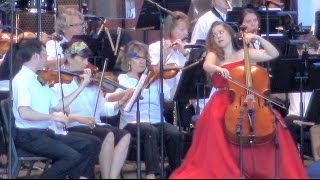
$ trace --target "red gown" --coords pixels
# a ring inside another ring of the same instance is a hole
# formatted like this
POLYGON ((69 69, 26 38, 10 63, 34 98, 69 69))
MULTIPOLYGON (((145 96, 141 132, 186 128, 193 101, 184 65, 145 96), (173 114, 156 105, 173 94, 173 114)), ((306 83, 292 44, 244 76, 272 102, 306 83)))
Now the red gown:
MULTIPOLYGON (((230 102, 227 90, 217 90, 212 96, 204 108, 196 124, 192 144, 181 166, 171 174, 170 178, 240 178, 240 170, 238 162, 239 158, 239 146, 232 144, 226 139, 224 131, 224 114, 230 102)), ((244 146, 243 151, 243 173, 246 178, 275 178, 275 171, 276 157, 274 141, 261 145, 255 145, 253 149, 248 146, 244 146)), ((285 128, 277 121, 277 131, 279 138, 279 178, 308 178, 297 149, 290 134, 289 130, 285 128)), ((212 79, 217 88, 227 87, 228 82, 220 76, 213 74, 212 79)), ((240 61, 224 65, 224 68, 231 69, 239 65, 243 65, 243 61, 240 61)))

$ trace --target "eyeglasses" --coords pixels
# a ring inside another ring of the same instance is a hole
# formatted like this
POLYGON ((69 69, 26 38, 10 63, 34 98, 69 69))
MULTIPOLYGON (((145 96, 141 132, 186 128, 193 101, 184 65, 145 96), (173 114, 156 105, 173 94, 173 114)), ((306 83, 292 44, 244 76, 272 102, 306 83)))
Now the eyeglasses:
POLYGON ((215 38, 219 35, 225 34, 223 33, 226 31, 221 30, 219 31, 217 32, 219 33, 213 33, 213 37, 215 37, 215 38))
POLYGON ((85 23, 83 22, 81 23, 75 24, 71 24, 68 26, 73 27, 81 27, 79 26, 84 27, 85 23))
POLYGON ((131 58, 134 59, 132 60, 139 61, 143 60, 146 61, 147 59, 147 58, 140 56, 136 56, 131 58))

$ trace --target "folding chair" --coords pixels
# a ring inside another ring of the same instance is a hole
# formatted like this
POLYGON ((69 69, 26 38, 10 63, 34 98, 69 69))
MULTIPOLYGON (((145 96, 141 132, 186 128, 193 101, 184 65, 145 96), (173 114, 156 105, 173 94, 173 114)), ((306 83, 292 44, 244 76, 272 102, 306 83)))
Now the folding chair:
POLYGON ((23 163, 28 162, 26 178, 30 178, 31 172, 33 169, 34 164, 38 161, 42 161, 46 164, 44 168, 44 172, 47 169, 50 162, 50 160, 46 157, 39 156, 29 152, 25 151, 22 149, 18 147, 16 147, 14 142, 13 135, 10 140, 8 136, 9 128, 9 123, 11 123, 11 130, 12 134, 14 134, 15 130, 15 120, 13 115, 12 108, 10 105, 10 99, 5 99, 1 101, 1 110, 3 123, 3 127, 6 137, 8 143, 11 143, 11 151, 12 155, 11 162, 11 170, 12 168, 11 176, 11 178, 9 173, 9 178, 14 179, 16 179, 20 171, 21 167, 23 163), (9 121, 9 113, 11 113, 11 118, 9 121))

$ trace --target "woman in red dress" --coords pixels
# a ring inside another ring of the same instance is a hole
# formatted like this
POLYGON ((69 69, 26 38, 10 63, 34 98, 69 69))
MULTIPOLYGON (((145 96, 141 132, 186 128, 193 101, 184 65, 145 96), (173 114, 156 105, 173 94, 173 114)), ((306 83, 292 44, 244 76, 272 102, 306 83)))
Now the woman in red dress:
MULTIPOLYGON (((230 26, 221 22, 214 22, 211 27, 208 34, 206 44, 208 52, 204 64, 204 68, 207 72, 211 73, 213 82, 217 90, 206 105, 201 114, 197 122, 194 133, 192 144, 188 152, 182 165, 171 174, 170 178, 240 178, 239 151, 239 146, 230 142, 227 138, 224 131, 225 125, 224 118, 226 110, 231 103, 229 91, 227 90, 228 82, 224 77, 229 77, 229 71, 236 66, 243 65, 244 54, 244 50, 236 45, 236 41, 235 33, 230 26)), ((279 144, 278 153, 276 153, 275 142, 273 138, 272 141, 262 144, 250 146, 243 146, 242 158, 243 162, 242 178, 308 178, 296 147, 288 130, 284 128, 278 120, 275 124, 279 144)), ((272 60, 279 56, 277 49, 270 43, 258 35, 247 33, 246 38, 248 41, 257 40, 261 42, 263 50, 249 48, 249 60, 253 63, 272 60)))

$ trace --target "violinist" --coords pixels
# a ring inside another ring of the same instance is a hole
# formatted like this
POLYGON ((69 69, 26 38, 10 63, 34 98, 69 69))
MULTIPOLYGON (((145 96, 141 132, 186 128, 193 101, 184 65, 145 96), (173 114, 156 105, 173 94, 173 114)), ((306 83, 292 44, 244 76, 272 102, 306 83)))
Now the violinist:
MULTIPOLYGON (((187 44, 188 36, 189 20, 187 15, 179 11, 174 11, 176 18, 169 14, 165 20, 163 34, 163 39, 164 43, 163 50, 163 57, 164 69, 174 65, 178 67, 183 67, 188 59, 189 55, 189 51, 183 47, 187 44)), ((164 112, 167 122, 173 123, 174 118, 172 113, 173 111, 173 99, 181 74, 178 69, 177 75, 169 79, 165 79, 164 82, 169 88, 170 86, 169 92, 164 92, 170 94, 169 98, 166 98, 164 106, 165 112, 164 112)), ((155 42, 149 45, 149 50, 151 65, 159 74, 160 50, 160 41, 155 42)))
MULTIPOLYGON (((214 85, 217 89, 211 97, 209 101, 204 108, 196 124, 193 136, 194 140, 189 150, 183 163, 171 176, 171 178, 239 178, 241 169, 239 165, 239 157, 241 156, 243 160, 243 178, 273 178, 275 175, 275 165, 277 157, 275 155, 275 145, 273 140, 264 144, 243 146, 241 154, 239 151, 239 145, 230 142, 225 131, 225 113, 231 102, 232 95, 228 89, 228 78, 231 70, 239 66, 243 66, 245 56, 244 51, 240 46, 236 44, 238 41, 235 36, 235 33, 231 26, 221 22, 214 22, 211 27, 206 42, 206 46, 208 51, 203 68, 212 75, 212 80, 214 85)), ((279 178, 307 178, 305 171, 297 150, 288 131, 281 126, 279 121, 277 121, 277 128, 279 148, 279 178)), ((271 60, 277 57, 279 54, 276 48, 266 40, 259 36, 251 33, 245 33, 245 41, 249 41, 256 39, 260 41, 264 50, 259 50, 248 48, 249 58, 253 63, 271 60)))
POLYGON ((72 39, 72 37, 76 35, 80 35, 84 33, 85 24, 84 21, 84 17, 82 13, 74 8, 67 8, 60 12, 56 19, 55 24, 55 33, 53 36, 54 38, 46 43, 46 48, 48 56, 48 61, 47 66, 51 68, 56 68, 57 66, 58 60, 61 60, 61 65, 63 64, 65 60, 63 52, 61 45, 62 44, 72 39))
MULTIPOLYGON (((126 131, 102 122, 100 116, 112 116, 117 114, 114 110, 120 104, 111 102, 106 102, 102 92, 98 90, 98 86, 93 84, 85 87, 72 103, 69 106, 70 111, 69 118, 75 121, 67 124, 67 130, 71 132, 79 132, 93 135, 99 138, 102 143, 100 144, 101 148, 99 162, 100 162, 102 177, 104 179, 115 178, 119 178, 120 171, 126 159, 128 148, 130 141, 130 134, 126 131), (97 99, 97 94, 99 97, 96 108, 95 107, 97 99)), ((75 39, 71 39, 68 43, 62 45, 66 60, 62 67, 66 70, 73 72, 81 72, 85 70, 88 64, 88 59, 91 53, 91 51, 83 41, 75 39)), ((74 77, 70 84, 62 84, 62 88, 64 95, 68 95, 71 93, 81 85, 78 77, 74 77)), ((56 84, 52 88, 57 94, 61 95, 60 84, 56 84)), ((130 90, 128 90, 129 94, 130 90)))
POLYGON ((61 97, 56 96, 51 89, 47 85, 43 85, 38 81, 36 72, 45 66, 47 56, 45 48, 38 40, 27 40, 20 45, 16 54, 15 61, 17 65, 18 72, 14 77, 12 82, 13 96, 13 112, 15 120, 15 132, 14 134, 16 146, 28 152, 47 157, 53 160, 50 168, 43 173, 40 178, 46 179, 49 178, 94 178, 94 166, 96 161, 99 148, 99 139, 94 136, 79 133, 67 132, 62 129, 63 125, 67 124, 70 120, 65 114, 61 113, 64 107, 66 108, 89 83, 91 74, 88 70, 81 76, 83 79, 77 89, 76 89, 62 100, 61 97))
MULTIPOLYGON (((141 141, 142 149, 144 149, 143 155, 146 166, 146 178, 153 179, 159 173, 160 149, 160 132, 161 125, 160 120, 161 118, 159 96, 159 80, 157 80, 150 84, 149 88, 145 88, 141 93, 142 99, 139 100, 140 119, 141 141)), ((134 88, 139 80, 141 75, 145 70, 150 62, 149 57, 148 49, 147 45, 137 41, 130 41, 124 48, 122 55, 119 59, 121 60, 121 69, 127 73, 118 75, 119 84, 129 88, 134 88), (136 54, 136 56, 132 56, 132 54, 136 54)), ((172 170, 178 167, 181 163, 182 147, 182 134, 178 131, 176 127, 169 123, 164 123, 164 144, 166 153, 169 159, 169 165, 172 170)), ((136 130, 137 126, 136 121, 137 104, 135 102, 130 112, 128 112, 123 109, 126 105, 126 101, 120 100, 118 109, 120 110, 120 128, 124 129, 130 132, 133 137, 137 137, 136 130)), ((117 96, 124 91, 119 88, 113 93, 108 93, 106 96, 108 100, 113 98, 113 96, 117 96)), ((165 94, 166 98, 169 94, 165 94)), ((165 87, 166 90, 169 87, 165 87)))

